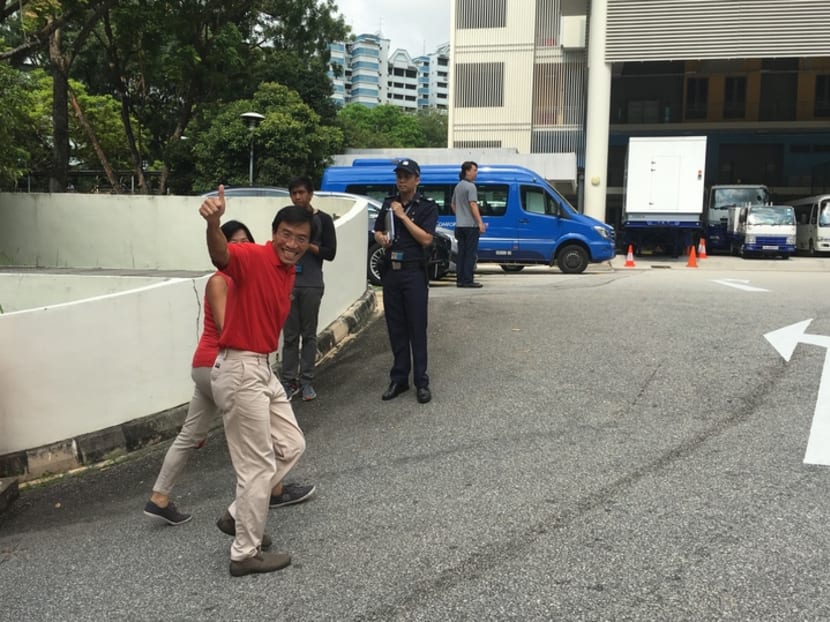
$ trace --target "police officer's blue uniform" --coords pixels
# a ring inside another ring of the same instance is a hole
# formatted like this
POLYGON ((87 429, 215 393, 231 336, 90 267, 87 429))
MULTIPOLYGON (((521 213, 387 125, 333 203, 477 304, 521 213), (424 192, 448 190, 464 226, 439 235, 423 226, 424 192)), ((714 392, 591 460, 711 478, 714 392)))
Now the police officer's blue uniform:
MULTIPOLYGON (((404 225, 397 221, 395 235, 390 246, 386 250, 382 279, 384 312, 394 360, 389 379, 402 391, 408 388, 409 374, 412 369, 414 385, 420 389, 429 387, 429 378, 427 374, 427 334, 428 299, 427 250, 409 232, 404 225)), ((423 231, 434 234, 438 219, 438 206, 434 201, 416 192, 411 201, 403 206, 407 214, 423 231)), ((385 232, 387 215, 392 202, 401 200, 397 195, 386 199, 375 221, 374 230, 385 232)), ((386 393, 383 399, 390 399, 386 393)), ((422 395, 419 391, 419 402, 422 395)))

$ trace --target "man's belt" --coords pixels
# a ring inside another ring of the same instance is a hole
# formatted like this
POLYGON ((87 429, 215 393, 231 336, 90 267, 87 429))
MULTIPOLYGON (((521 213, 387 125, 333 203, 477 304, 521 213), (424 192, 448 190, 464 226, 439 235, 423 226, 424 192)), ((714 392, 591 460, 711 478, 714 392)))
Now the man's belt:
POLYGON ((424 262, 420 260, 416 260, 394 261, 394 260, 390 262, 390 267, 393 271, 410 270, 424 270, 424 262))

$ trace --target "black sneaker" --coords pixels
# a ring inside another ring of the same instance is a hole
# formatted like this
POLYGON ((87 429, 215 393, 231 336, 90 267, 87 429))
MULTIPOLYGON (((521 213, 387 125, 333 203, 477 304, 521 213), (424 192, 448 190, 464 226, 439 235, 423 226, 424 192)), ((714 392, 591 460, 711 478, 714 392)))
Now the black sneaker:
POLYGON ((296 381, 288 381, 283 383, 283 387, 286 393, 286 396, 289 401, 296 395, 301 392, 301 388, 296 381))
POLYGON ((152 518, 160 519, 173 526, 177 526, 186 523, 193 517, 189 514, 185 514, 178 512, 175 506, 172 502, 165 507, 161 507, 157 505, 152 501, 148 501, 145 506, 143 513, 152 518))
POLYGON ((255 555, 242 561, 231 561, 229 568, 230 574, 235 577, 243 576, 254 573, 266 573, 276 571, 287 567, 291 562, 290 556, 286 553, 281 552, 275 553, 267 553, 259 552, 255 555))
MULTIPOLYGON (((235 519, 230 515, 229 511, 226 510, 224 514, 217 520, 216 525, 219 530, 228 535, 232 536, 236 536, 235 519)), ((260 546, 261 550, 266 551, 272 547, 272 538, 267 534, 263 534, 260 546)))
POLYGON ((302 502, 310 498, 314 493, 316 489, 314 485, 284 484, 281 495, 271 495, 269 504, 269 508, 276 508, 290 505, 302 502))

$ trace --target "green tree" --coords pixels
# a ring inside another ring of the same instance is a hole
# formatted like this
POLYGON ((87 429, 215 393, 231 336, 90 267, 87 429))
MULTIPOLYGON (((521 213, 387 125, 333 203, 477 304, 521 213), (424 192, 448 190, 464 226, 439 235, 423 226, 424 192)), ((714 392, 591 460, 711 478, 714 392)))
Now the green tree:
POLYGON ((174 144, 181 140, 200 103, 215 101, 233 92, 228 90, 239 84, 251 59, 251 44, 245 40, 254 29, 256 1, 181 0, 164 3, 147 3, 142 0, 125 0, 105 15, 95 45, 88 49, 84 64, 84 78, 96 92, 111 94, 121 102, 121 119, 130 149, 133 167, 143 192, 152 191, 142 172, 144 161, 158 162, 161 173, 158 191, 165 192, 169 175, 168 152, 183 153, 174 144), (144 128, 149 132, 150 144, 140 142, 144 128))
POLYGON ((2 104, 0 104, 0 144, 4 145, 0 152, 0 189, 13 189, 16 185, 17 181, 30 167, 36 159, 45 155, 48 161, 48 145, 41 144, 38 139, 43 128, 38 129, 33 112, 35 100, 32 94, 31 85, 27 75, 14 69, 5 63, 0 63, 0 93, 2 93, 2 104))
POLYGON ((444 148, 448 147, 448 118, 446 112, 434 109, 419 110, 416 116, 424 134, 425 147, 444 148))
POLYGON ((410 114, 393 105, 382 105, 372 108, 357 104, 348 104, 340 110, 337 116, 338 123, 343 131, 346 148, 416 148, 426 146, 426 138, 423 128, 414 114, 410 114))
MULTIPOLYGON (((90 106, 97 111, 117 101, 130 164, 144 193, 152 190, 141 172, 147 165, 162 172, 157 191, 165 192, 171 171, 192 177, 196 168, 189 162, 199 134, 211 125, 209 113, 223 110, 235 100, 250 100, 262 82, 278 82, 294 90, 319 116, 319 121, 325 128, 333 124, 337 113, 331 101, 331 84, 327 76, 329 42, 346 39, 349 31, 332 0, 174 0, 160 4, 138 0, 21 0, 0 6, 0 35, 8 44, 0 47, 0 58, 13 64, 34 63, 52 72, 52 135, 39 141, 53 149, 52 161, 43 168, 52 171, 52 190, 61 189, 72 152, 70 146, 78 138, 97 155, 102 167, 121 166, 123 153, 108 155, 112 139, 96 137, 100 124, 84 111, 90 106), (73 117, 85 127, 85 137, 69 138, 73 117), (71 78, 85 85, 84 97, 70 89, 71 78)), ((12 106, 15 99, 2 97, 0 107, 12 106)), ((185 188, 177 181, 176 190, 185 188)))
POLYGON ((241 100, 230 103, 215 114, 209 115, 212 120, 209 128, 198 137, 193 149, 196 173, 194 182, 197 190, 213 189, 219 182, 231 185, 248 185, 249 156, 250 142, 253 139, 255 158, 254 185, 285 185, 296 175, 307 175, 315 179, 319 179, 332 154, 342 149, 342 132, 335 126, 320 125, 320 116, 301 100, 296 92, 276 83, 261 84, 251 100, 241 100), (239 116, 251 110, 261 113, 266 117, 255 130, 250 131, 239 116))
POLYGON ((0 53, 0 60, 22 63, 27 62, 47 68, 52 77, 52 131, 51 142, 53 153, 50 171, 49 189, 54 192, 63 191, 67 186, 70 152, 69 129, 69 75, 73 62, 85 44, 93 29, 110 5, 118 0, 69 0, 62 2, 39 0, 24 2, 20 0, 14 10, 5 6, 0 15, 3 19, 4 33, 16 38, 8 49, 0 53), (21 26, 19 31, 8 27, 7 20, 13 16, 19 17, 21 26))
POLYGON ((149 129, 151 139, 148 145, 135 145, 133 151, 136 164, 143 149, 161 170, 160 191, 164 191, 174 164, 177 171, 185 171, 189 146, 177 145, 186 134, 193 139, 202 129, 190 125, 203 109, 212 110, 214 106, 238 99, 250 99, 262 82, 279 82, 296 91, 321 117, 324 123, 333 122, 335 111, 331 102, 331 84, 326 74, 329 47, 322 42, 345 37, 348 31, 331 0, 179 0, 167 3, 147 3, 142 0, 123 0, 105 16, 96 46, 89 47, 84 64, 84 78, 95 92, 113 94, 123 103, 122 119, 129 140, 133 132, 127 120, 131 115, 138 119, 141 127, 149 129))

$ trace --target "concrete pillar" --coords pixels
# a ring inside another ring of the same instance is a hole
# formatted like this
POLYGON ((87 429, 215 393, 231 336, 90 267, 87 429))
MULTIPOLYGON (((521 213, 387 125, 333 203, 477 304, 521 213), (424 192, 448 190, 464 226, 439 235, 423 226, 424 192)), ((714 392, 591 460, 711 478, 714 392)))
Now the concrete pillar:
POLYGON ((588 81, 586 127, 585 198, 584 214, 605 222, 607 183, 607 170, 610 121, 611 67, 605 60, 607 15, 607 0, 591 0, 590 5, 588 47, 588 81))

